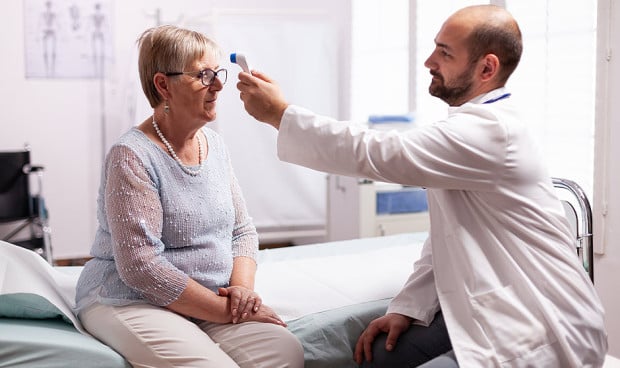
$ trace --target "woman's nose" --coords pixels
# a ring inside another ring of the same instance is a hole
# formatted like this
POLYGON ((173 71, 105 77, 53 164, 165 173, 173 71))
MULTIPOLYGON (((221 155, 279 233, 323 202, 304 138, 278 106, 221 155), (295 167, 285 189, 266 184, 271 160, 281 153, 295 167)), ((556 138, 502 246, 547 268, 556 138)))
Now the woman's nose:
POLYGON ((213 80, 213 82, 208 86, 209 90, 214 91, 218 91, 222 90, 224 85, 221 80, 217 77, 216 76, 213 80))

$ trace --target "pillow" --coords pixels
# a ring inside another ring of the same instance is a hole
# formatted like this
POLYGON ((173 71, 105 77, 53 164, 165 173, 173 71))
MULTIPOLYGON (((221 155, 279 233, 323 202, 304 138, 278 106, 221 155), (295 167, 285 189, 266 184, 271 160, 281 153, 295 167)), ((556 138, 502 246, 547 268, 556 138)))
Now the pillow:
POLYGON ((13 294, 8 294, 0 295, 0 317, 10 318, 33 319, 42 319, 61 318, 65 320, 65 322, 72 323, 57 307, 41 296, 30 293, 15 293, 13 294))

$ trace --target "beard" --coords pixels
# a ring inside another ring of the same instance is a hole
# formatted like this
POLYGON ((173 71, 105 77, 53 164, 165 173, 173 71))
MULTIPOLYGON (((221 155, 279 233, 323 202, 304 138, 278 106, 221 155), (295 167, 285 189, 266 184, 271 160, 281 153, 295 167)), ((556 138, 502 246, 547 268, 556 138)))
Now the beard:
POLYGON ((472 88, 473 82, 474 67, 472 66, 466 70, 455 78, 447 82, 441 74, 431 71, 431 75, 437 79, 431 81, 429 88, 429 92, 432 96, 437 97, 451 106, 456 106, 464 103, 463 98, 468 95, 472 88))

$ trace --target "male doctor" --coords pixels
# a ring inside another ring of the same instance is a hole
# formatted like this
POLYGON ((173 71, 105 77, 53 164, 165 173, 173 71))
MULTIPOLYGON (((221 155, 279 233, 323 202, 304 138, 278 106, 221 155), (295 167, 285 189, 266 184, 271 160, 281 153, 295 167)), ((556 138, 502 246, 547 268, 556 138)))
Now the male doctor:
POLYGON ((483 5, 461 9, 448 18, 435 38, 436 47, 425 63, 432 76, 429 92, 449 104, 447 118, 427 127, 400 132, 371 131, 346 122, 340 122, 287 103, 276 83, 260 72, 239 74, 240 97, 249 114, 279 130, 277 144, 279 159, 323 171, 427 188, 431 225, 429 237, 408 281, 391 302, 385 315, 371 322, 357 342, 353 358, 364 367, 413 367, 427 362, 425 367, 601 367, 607 350, 607 340, 601 303, 586 273, 574 253, 573 239, 561 205, 537 150, 515 110, 505 84, 519 62, 522 50, 521 32, 514 18, 502 7, 483 5))

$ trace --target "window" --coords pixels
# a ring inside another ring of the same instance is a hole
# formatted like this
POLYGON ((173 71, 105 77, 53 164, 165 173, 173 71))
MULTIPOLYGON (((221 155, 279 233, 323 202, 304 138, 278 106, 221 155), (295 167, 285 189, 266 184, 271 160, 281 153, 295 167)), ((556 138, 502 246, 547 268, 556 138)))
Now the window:
POLYGON ((409 50, 408 46, 409 32, 409 0, 392 0, 388 1, 370 0, 352 0, 353 13, 351 90, 351 118, 356 121, 365 121, 369 115, 382 114, 404 114, 409 112, 408 102, 409 96, 409 50))
POLYGON ((538 140, 552 176, 562 177, 573 180, 581 185, 591 201, 593 197, 593 174, 596 56, 596 19, 597 11, 596 0, 572 0, 569 6, 561 0, 509 0, 506 7, 519 21, 524 40, 524 52, 521 63, 510 80, 509 85, 520 105, 528 108, 529 127, 538 140))

